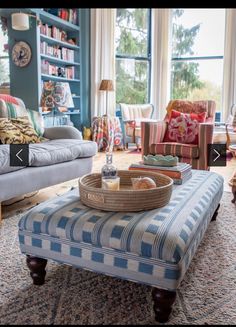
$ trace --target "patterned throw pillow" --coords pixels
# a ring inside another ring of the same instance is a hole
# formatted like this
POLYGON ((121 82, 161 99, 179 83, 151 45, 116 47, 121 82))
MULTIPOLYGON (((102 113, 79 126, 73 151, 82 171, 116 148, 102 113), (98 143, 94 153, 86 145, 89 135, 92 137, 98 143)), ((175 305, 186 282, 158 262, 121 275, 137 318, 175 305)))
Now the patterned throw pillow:
POLYGON ((206 114, 205 112, 198 114, 193 113, 189 114, 183 113, 173 110, 171 112, 171 116, 169 120, 166 132, 164 138, 163 142, 174 142, 186 144, 198 144, 198 139, 199 123, 205 122, 206 118, 206 114))
POLYGON ((193 113, 197 114, 206 112, 206 117, 208 113, 207 106, 207 101, 196 101, 178 100, 171 100, 168 105, 166 109, 169 117, 171 116, 171 111, 173 110, 184 113, 193 113))
POLYGON ((10 95, 6 94, 0 94, 0 99, 4 100, 6 102, 13 103, 17 105, 20 105, 16 98, 10 95))
POLYGON ((31 110, 18 105, 14 103, 7 102, 1 99, 0 100, 0 118, 9 118, 9 119, 27 116, 31 122, 38 136, 42 136, 44 133, 44 123, 42 115, 37 111, 31 110))
POLYGON ((38 136, 33 127, 28 117, 20 117, 18 118, 14 118, 10 120, 6 118, 0 118, 0 139, 3 144, 19 144, 40 143, 42 138, 38 136))

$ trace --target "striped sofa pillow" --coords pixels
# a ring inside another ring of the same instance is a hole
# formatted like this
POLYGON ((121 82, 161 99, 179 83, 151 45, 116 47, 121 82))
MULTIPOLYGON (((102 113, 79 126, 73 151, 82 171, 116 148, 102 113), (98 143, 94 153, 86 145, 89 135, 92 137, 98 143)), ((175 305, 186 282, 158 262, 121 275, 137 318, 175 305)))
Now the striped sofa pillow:
POLYGON ((7 102, 1 99, 0 100, 0 118, 9 118, 7 119, 22 117, 27 115, 34 128, 38 136, 43 136, 44 132, 44 123, 42 115, 37 111, 28 109, 22 106, 13 103, 7 102))

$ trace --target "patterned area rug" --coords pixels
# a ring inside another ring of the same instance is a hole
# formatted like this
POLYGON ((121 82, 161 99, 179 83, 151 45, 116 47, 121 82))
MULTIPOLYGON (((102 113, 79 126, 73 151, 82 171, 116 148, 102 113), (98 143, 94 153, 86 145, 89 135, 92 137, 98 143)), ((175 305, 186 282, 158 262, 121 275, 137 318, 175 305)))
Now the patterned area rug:
MULTIPOLYGON (((46 283, 42 286, 33 286, 25 262, 25 256, 20 253, 18 245, 17 226, 20 215, 4 220, 0 230, 0 325, 7 325, 18 324, 69 325, 76 324, 80 325, 105 324, 117 325, 121 324, 146 325, 156 325, 152 308, 151 287, 133 283, 60 264, 50 261, 47 266, 47 272, 46 283)), ((217 220, 211 223, 179 288, 169 324, 209 324, 236 324, 236 308, 235 304, 236 294, 236 206, 231 203, 232 194, 224 192, 217 220)))

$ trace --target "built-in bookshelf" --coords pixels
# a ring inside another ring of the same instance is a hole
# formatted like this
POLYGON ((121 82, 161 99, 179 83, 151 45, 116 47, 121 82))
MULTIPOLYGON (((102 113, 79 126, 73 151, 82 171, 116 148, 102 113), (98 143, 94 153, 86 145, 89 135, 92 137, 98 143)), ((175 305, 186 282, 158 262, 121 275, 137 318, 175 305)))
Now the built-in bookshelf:
MULTIPOLYGON (((79 9, 57 8, 46 8, 44 9, 32 9, 33 12, 37 14, 40 20, 40 25, 38 26, 39 38, 39 50, 40 72, 41 85, 39 93, 41 93, 43 82, 51 80, 56 81, 64 81, 69 83, 75 108, 68 108, 68 112, 62 114, 73 115, 73 121, 75 126, 79 128, 80 122, 81 99, 80 92, 80 31, 79 9)), ((50 115, 42 112, 46 121, 50 115)), ((49 122, 45 122, 46 126, 50 125, 51 117, 49 122)), ((65 120, 57 119, 56 122, 65 121, 69 119, 65 120)))
MULTIPOLYGON (((90 8, 77 8, 66 13, 59 10, 62 8, 52 8, 53 10, 38 8, 27 8, 21 10, 37 17, 37 19, 30 16, 30 28, 24 32, 15 30, 11 28, 11 24, 9 24, 9 53, 11 53, 13 47, 17 41, 24 41, 30 46, 32 53, 31 60, 27 66, 19 69, 10 58, 10 74, 11 78, 10 91, 12 95, 23 99, 28 109, 40 110, 47 121, 50 115, 42 111, 42 109, 39 105, 40 101, 43 82, 51 80, 68 82, 71 90, 74 106, 73 108, 68 108, 68 112, 62 114, 69 116, 75 127, 81 129, 85 126, 89 127, 91 123, 90 104, 90 13, 90 8), (62 17, 56 16, 58 12, 62 17)), ((10 22, 12 12, 20 11, 12 9, 10 12, 6 12, 6 16, 10 22)), ((56 121, 66 121, 66 119, 59 119, 56 121)))

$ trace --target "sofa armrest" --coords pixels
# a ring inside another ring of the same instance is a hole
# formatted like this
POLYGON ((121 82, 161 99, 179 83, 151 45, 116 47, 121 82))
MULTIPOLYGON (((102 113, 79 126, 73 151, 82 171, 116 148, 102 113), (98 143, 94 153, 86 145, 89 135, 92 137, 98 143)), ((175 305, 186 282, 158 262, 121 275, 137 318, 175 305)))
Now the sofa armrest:
POLYGON ((213 124, 205 123, 200 123, 199 126, 198 142, 199 146, 199 165, 198 169, 208 170, 208 144, 212 144, 213 138, 213 132, 214 126, 213 124))
POLYGON ((55 126, 57 127, 53 127, 45 128, 45 129, 43 137, 47 138, 51 140, 56 139, 77 139, 81 140, 83 139, 82 134, 79 130, 72 126, 55 126))
POLYGON ((157 121, 155 122, 141 122, 141 140, 142 156, 150 154, 149 153, 149 151, 151 144, 161 143, 163 140, 165 134, 167 123, 164 121, 157 121))

